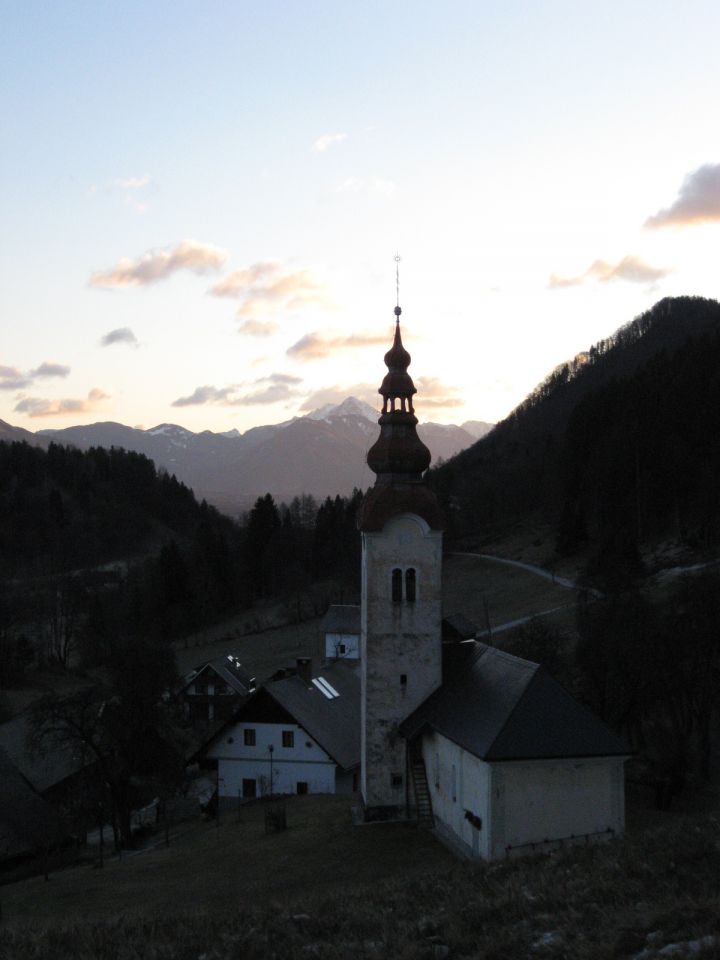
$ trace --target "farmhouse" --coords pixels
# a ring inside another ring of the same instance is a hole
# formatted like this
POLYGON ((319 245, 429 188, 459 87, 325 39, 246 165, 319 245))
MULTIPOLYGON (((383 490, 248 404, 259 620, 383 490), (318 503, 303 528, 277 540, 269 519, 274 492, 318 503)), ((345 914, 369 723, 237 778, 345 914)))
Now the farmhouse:
POLYGON ((430 452, 417 436, 412 396, 417 392, 408 371, 411 357, 401 344, 400 309, 397 305, 394 343, 384 357, 388 371, 379 390, 383 398, 379 436, 366 458, 377 479, 362 504, 358 523, 362 534, 361 663, 361 796, 366 820, 400 818, 410 811, 435 823, 440 834, 455 847, 472 856, 491 858, 540 848, 560 841, 593 840, 619 834, 624 824, 623 764, 628 752, 624 743, 566 692, 540 667, 463 637, 468 625, 458 622, 443 632, 441 584, 443 519, 438 502, 422 477, 430 462, 430 452))
POLYGON ((219 797, 251 798, 281 793, 350 793, 357 790, 360 755, 360 683, 356 663, 339 661, 329 665, 313 677, 311 660, 298 660, 298 671, 293 675, 267 683, 239 708, 232 717, 212 738, 202 753, 207 759, 217 761, 219 797))
POLYGON ((231 655, 226 655, 199 665, 185 677, 175 695, 182 704, 186 718, 195 723, 202 724, 229 717, 242 700, 248 697, 255 689, 256 681, 243 667, 238 657, 231 655))

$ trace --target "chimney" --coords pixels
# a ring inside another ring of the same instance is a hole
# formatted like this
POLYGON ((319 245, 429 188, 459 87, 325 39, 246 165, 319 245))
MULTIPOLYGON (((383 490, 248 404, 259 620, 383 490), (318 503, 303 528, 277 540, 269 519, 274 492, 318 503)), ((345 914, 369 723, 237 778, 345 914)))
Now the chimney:
POLYGON ((297 658, 296 662, 297 670, 297 674, 304 683, 309 686, 311 684, 313 671, 313 663, 312 658, 303 657, 305 658, 297 658))

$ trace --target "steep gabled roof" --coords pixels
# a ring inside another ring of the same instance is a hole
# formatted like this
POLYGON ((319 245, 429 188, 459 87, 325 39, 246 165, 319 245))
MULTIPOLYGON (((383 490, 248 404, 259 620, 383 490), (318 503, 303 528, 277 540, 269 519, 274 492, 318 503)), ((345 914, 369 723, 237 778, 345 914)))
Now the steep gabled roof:
POLYGON ((1 747, 0 750, 0 781, 2 785, 0 792, 0 860, 9 860, 41 852, 65 840, 68 834, 60 818, 49 804, 35 791, 1 747))
POLYGON ((88 758, 84 760, 79 750, 66 743, 48 744, 39 749, 31 749, 29 740, 31 728, 29 715, 24 713, 0 725, 0 749, 4 750, 12 762, 39 793, 43 793, 77 773, 91 762, 88 758))
POLYGON ((181 693, 203 673, 212 671, 228 684, 233 690, 241 696, 246 696, 255 689, 255 677, 251 676, 242 665, 237 657, 232 655, 225 655, 199 665, 195 669, 191 674, 187 675, 181 686, 177 689, 177 693, 181 693))
POLYGON ((601 721, 563 689, 543 667, 479 643, 473 645, 464 663, 457 664, 441 687, 404 721, 399 730, 409 739, 428 729, 436 731, 476 756, 487 761, 603 756, 625 756, 630 752, 626 744, 601 721))
POLYGON ((256 708, 267 698, 273 701, 314 739, 341 768, 348 770, 360 764, 360 685, 358 662, 338 661, 322 669, 320 676, 326 679, 338 695, 329 698, 313 683, 306 683, 298 674, 267 683, 245 701, 196 754, 204 753, 236 722, 252 718, 256 708))
POLYGON ((308 685, 300 676, 293 676, 267 685, 265 689, 323 748, 342 768, 347 769, 360 764, 360 682, 358 666, 343 660, 322 669, 320 676, 328 680, 340 696, 329 699, 313 684, 308 685))

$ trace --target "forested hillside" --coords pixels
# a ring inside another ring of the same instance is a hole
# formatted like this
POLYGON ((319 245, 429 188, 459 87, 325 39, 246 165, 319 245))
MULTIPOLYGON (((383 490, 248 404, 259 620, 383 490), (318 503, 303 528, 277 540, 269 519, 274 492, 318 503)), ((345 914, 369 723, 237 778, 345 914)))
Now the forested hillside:
POLYGON ((296 594, 324 577, 354 591, 359 575, 359 540, 354 523, 359 493, 350 498, 328 498, 320 505, 311 497, 297 497, 289 506, 277 505, 269 494, 259 499, 241 523, 196 500, 189 488, 156 467, 145 455, 114 448, 83 451, 51 444, 47 451, 24 443, 0 443, 0 653, 3 663, 0 687, 21 683, 30 663, 52 662, 90 667, 107 663, 115 650, 131 636, 161 643, 218 621, 265 598, 296 594))
POLYGON ((569 553, 587 547, 598 555, 630 554, 641 544, 668 536, 696 549, 715 547, 720 540, 720 500, 717 482, 720 459, 720 303, 697 297, 667 298, 576 359, 557 368, 514 412, 485 438, 430 474, 447 512, 451 536, 484 536, 508 523, 539 515, 556 526, 558 552, 569 553))

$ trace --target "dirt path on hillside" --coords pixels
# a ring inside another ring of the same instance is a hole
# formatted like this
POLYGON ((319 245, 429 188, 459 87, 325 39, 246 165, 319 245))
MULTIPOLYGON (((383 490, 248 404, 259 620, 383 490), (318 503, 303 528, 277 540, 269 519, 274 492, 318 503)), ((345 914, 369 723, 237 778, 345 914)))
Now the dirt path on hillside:
POLYGON ((559 586, 574 590, 586 589, 594 597, 599 598, 604 595, 594 588, 585 588, 576 581, 565 577, 557 576, 554 572, 529 563, 523 562, 488 554, 465 552, 453 552, 450 556, 462 556, 473 557, 514 567, 546 579, 559 586))

